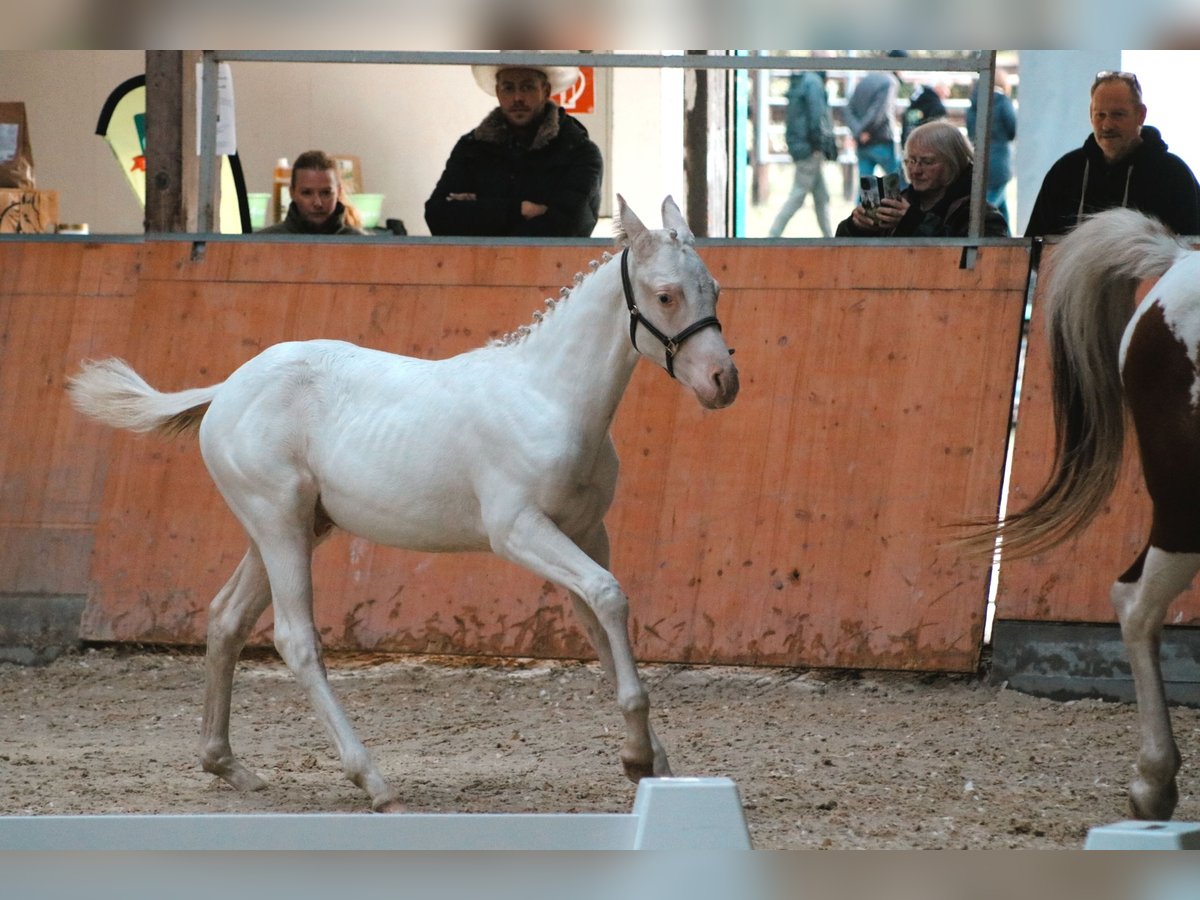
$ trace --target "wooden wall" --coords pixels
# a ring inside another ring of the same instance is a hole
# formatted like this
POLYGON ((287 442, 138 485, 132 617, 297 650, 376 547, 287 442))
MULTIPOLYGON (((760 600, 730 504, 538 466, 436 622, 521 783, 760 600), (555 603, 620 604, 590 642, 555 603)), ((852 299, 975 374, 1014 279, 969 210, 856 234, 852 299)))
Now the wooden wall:
MULTIPOLYGON (((614 426, 623 473, 609 523, 616 574, 631 597, 635 651, 645 660, 970 671, 979 661, 987 571, 939 548, 947 523, 994 510, 1000 484, 1028 258, 1022 246, 982 248, 976 268, 962 269, 958 248, 861 245, 849 247, 712 245, 701 252, 723 287, 721 317, 742 374, 742 394, 730 409, 708 412, 656 367, 640 365, 614 426)), ((84 357, 121 355, 161 390, 213 383, 268 345, 284 339, 334 337, 405 354, 440 357, 468 349, 521 323, 602 249, 593 245, 450 245, 411 241, 302 244, 229 240, 196 246, 180 240, 129 244, 0 241, 0 593, 87 593, 84 636, 99 641, 202 642, 206 605, 245 550, 240 528, 211 486, 192 438, 167 441, 112 432, 76 417, 65 400, 62 383, 84 357)), ((374 546, 342 534, 317 551, 317 622, 328 647, 402 651, 591 657, 561 590, 487 556, 432 556, 374 546)), ((269 614, 253 639, 270 642, 269 614)))
POLYGON ((78 419, 64 402, 63 377, 71 362, 101 351, 96 344, 120 344, 129 326, 142 248, 136 244, 28 243, 0 241, 0 592, 12 594, 87 594, 95 524, 101 519, 102 498, 113 436, 78 419))

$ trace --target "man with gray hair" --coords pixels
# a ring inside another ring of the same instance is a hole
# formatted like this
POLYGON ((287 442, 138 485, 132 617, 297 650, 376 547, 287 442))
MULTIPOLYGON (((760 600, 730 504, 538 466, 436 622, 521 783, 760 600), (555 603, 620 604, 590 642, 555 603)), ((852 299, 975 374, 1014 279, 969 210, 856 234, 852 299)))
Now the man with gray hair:
POLYGON ((599 148, 591 141, 586 128, 553 101, 552 95, 573 86, 580 76, 578 67, 522 66, 472 66, 476 83, 500 102, 477 127, 457 140, 440 178, 425 205, 425 219, 433 235, 512 236, 590 236, 598 220, 603 161, 599 148))
POLYGON ((1104 71, 1098 73, 1091 87, 1090 117, 1093 130, 1082 147, 1066 153, 1047 172, 1035 202, 1024 235, 1031 236, 1065 233, 1079 223, 1083 217, 1112 207, 1128 207, 1156 217, 1179 235, 1200 235, 1200 186, 1187 164, 1169 151, 1157 128, 1144 125, 1147 113, 1137 76, 1130 72, 1104 71))

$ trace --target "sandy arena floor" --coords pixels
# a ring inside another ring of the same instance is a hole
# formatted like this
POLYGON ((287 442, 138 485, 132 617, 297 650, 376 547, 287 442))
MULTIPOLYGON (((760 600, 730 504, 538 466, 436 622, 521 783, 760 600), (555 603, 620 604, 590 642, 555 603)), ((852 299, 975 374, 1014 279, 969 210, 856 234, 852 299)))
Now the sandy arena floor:
MULTIPOLYGON (((1136 748, 1134 707, 1097 701, 1051 702, 964 677, 763 669, 644 666, 656 729, 669 750, 676 775, 729 775, 739 787, 756 848, 1080 848, 1089 827, 1126 819, 1125 786, 1136 748)), ((262 655, 243 662, 234 686, 233 749, 270 784, 264 791, 241 795, 200 770, 195 754, 202 697, 202 658, 195 654, 102 649, 64 657, 41 669, 0 664, 0 814, 365 811, 366 796, 344 778, 327 739, 291 675, 276 659, 262 655)), ((331 680, 360 734, 414 812, 627 812, 636 789, 623 777, 617 757, 622 721, 595 664, 528 662, 491 667, 438 658, 375 657, 330 660, 331 680)), ((1194 757, 1200 731, 1200 710, 1176 709, 1174 720, 1185 758, 1177 819, 1200 820, 1194 757)))

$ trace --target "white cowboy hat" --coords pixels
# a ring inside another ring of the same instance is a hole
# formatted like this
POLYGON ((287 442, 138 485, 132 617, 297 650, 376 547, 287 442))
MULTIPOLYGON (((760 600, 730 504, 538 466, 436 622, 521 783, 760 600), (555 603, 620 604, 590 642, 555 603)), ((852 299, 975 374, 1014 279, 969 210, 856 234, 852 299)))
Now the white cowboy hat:
POLYGON ((516 65, 509 64, 505 65, 472 65, 472 73, 479 87, 488 95, 496 96, 496 77, 499 72, 508 69, 528 69, 542 72, 549 81, 551 94, 557 94, 574 85, 581 75, 580 69, 574 66, 562 67, 526 64, 516 65))

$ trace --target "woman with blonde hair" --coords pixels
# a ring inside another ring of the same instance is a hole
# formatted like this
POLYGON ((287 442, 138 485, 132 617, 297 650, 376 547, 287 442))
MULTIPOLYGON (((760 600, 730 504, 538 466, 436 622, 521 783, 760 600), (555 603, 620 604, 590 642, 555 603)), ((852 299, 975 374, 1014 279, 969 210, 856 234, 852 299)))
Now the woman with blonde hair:
POLYGON ((258 230, 258 234, 298 234, 325 235, 364 234, 358 213, 346 199, 335 158, 319 150, 308 150, 298 156, 292 167, 290 186, 291 202, 284 219, 278 223, 258 230))
MULTIPOLYGON (((966 237, 970 218, 970 197, 973 167, 973 150, 968 140, 955 125, 943 119, 925 123, 912 130, 906 143, 903 162, 909 185, 898 197, 882 199, 877 207, 867 210, 861 203, 837 227, 836 236, 867 237, 966 237)), ((984 236, 1008 236, 1006 220, 994 206, 987 205, 984 215, 984 236)))

